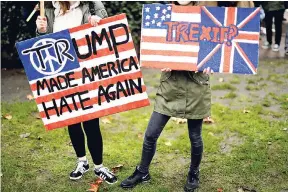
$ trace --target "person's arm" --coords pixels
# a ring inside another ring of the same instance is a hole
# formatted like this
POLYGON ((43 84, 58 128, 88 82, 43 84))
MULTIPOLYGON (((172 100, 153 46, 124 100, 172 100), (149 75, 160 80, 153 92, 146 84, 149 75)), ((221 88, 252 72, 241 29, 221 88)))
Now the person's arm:
POLYGON ((96 15, 102 18, 104 18, 108 17, 107 11, 106 11, 104 6, 102 2, 100 1, 93 1, 89 2, 89 7, 91 14, 92 15, 96 15))

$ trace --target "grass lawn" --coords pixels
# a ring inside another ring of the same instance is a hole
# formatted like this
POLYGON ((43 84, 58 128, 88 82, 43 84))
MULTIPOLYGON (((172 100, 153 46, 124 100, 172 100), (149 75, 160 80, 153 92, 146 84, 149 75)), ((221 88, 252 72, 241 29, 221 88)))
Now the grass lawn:
MULTIPOLYGON (((288 149, 288 132, 282 129, 288 126, 287 119, 283 121, 270 121, 264 120, 260 116, 263 109, 259 106, 249 108, 250 113, 245 113, 241 110, 232 110, 220 105, 213 105, 212 111, 215 123, 211 125, 204 125, 203 134, 205 149, 201 171, 201 187, 198 191, 209 192, 221 188, 225 191, 236 191, 239 186, 247 186, 258 191, 276 192, 288 187, 287 153, 288 149)), ((2 114, 12 114, 12 120, 2 119, 2 191, 70 191, 83 191, 89 188, 89 183, 95 179, 91 170, 80 182, 71 182, 68 177, 68 173, 74 168, 75 160, 73 149, 69 144, 69 139, 66 128, 47 132, 43 129, 41 120, 35 118, 34 114, 37 110, 34 102, 28 102, 9 104, 2 103, 2 114), (19 138, 22 133, 32 133, 28 138, 19 138)), ((140 158, 143 134, 153 107, 144 108, 110 116, 110 124, 101 123, 104 140, 104 161, 106 166, 111 167, 121 164, 125 166, 117 173, 120 181, 132 173, 140 158)), ((189 164, 190 148, 186 125, 179 125, 170 120, 159 140, 157 154, 151 166, 151 174, 153 178, 150 184, 144 184, 136 187, 134 191, 181 191, 185 181, 189 164), (173 144, 168 147, 167 142, 173 144)), ((100 191, 122 191, 119 187, 119 183, 112 186, 106 184, 102 185, 100 191)))
MULTIPOLYGON (((245 89, 247 83, 254 84, 255 76, 242 76, 236 79, 225 79, 224 83, 218 82, 217 75, 213 77, 215 82, 213 96, 219 98, 222 103, 214 101, 212 107, 212 117, 215 123, 211 124, 205 124, 203 128, 204 154, 201 166, 201 186, 198 192, 217 192, 217 189, 221 189, 225 192, 237 192, 241 186, 259 192, 278 192, 288 188, 288 130, 288 100, 287 87, 285 92, 278 91, 279 86, 286 87, 282 82, 287 82, 287 77, 283 75, 265 77, 265 66, 269 67, 270 63, 263 63, 258 78, 262 77, 261 83, 267 83, 269 89, 263 94, 260 89, 249 92, 245 89), (234 109, 235 102, 239 107, 234 109), (231 103, 224 105, 226 101, 231 103), (246 113, 242 112, 245 107, 246 113), (218 92, 224 95, 217 95, 218 92)), ((88 184, 96 180, 91 170, 78 182, 71 182, 68 176, 74 167, 76 161, 74 151, 70 143, 67 128, 46 132, 40 119, 37 119, 37 108, 34 101, 25 102, 2 102, 2 115, 10 114, 13 118, 9 120, 3 118, 1 127, 2 143, 1 149, 2 153, 2 180, 1 191, 6 192, 37 192, 41 191, 70 192, 86 191, 90 186, 88 184), (20 134, 30 133, 29 137, 21 139, 20 134)), ((104 165, 110 168, 120 164, 125 165, 117 174, 119 182, 114 185, 101 184, 100 191, 124 191, 119 186, 120 182, 132 173, 139 162, 140 158, 144 132, 153 109, 153 102, 151 106, 114 115, 108 117, 111 123, 100 123, 104 140, 104 165)), ((178 192, 183 190, 190 161, 190 143, 188 137, 187 123, 179 125, 173 121, 169 121, 158 142, 157 153, 151 164, 150 170, 152 178, 150 184, 141 184, 132 191, 139 192, 178 192)), ((149 96, 155 96, 159 74, 149 76, 144 72, 144 78, 149 90, 149 96)), ((88 158, 92 162, 89 153, 88 158)))

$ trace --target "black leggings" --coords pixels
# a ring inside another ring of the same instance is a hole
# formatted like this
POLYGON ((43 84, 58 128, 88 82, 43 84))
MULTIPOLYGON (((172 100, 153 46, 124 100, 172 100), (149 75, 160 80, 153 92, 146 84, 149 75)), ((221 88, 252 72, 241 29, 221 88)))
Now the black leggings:
POLYGON ((83 130, 84 128, 84 130, 87 138, 88 148, 92 157, 94 164, 98 165, 102 164, 103 158, 103 144, 102 137, 99 124, 99 118, 83 122, 83 128, 82 130, 81 123, 79 123, 68 126, 68 130, 72 144, 78 158, 86 155, 85 144, 85 138, 83 130))
POLYGON ((273 18, 274 16, 275 30, 275 44, 277 44, 280 46, 282 31, 282 27, 283 15, 285 10, 276 10, 278 11, 273 11, 265 12, 265 18, 266 32, 267 42, 268 40, 269 44, 272 44, 272 30, 273 18))
MULTIPOLYGON (((170 116, 168 116, 158 113, 154 111, 150 119, 145 135, 143 147, 142 152, 142 156, 140 165, 138 168, 141 172, 146 173, 148 172, 149 168, 149 166, 152 160, 156 150, 157 139, 158 139, 163 129, 170 118, 170 116)), ((200 163, 202 158, 203 148, 202 135, 201 137, 202 125, 203 119, 195 120, 188 119, 188 125, 189 135, 191 146, 191 157, 190 170, 198 171, 200 163)))

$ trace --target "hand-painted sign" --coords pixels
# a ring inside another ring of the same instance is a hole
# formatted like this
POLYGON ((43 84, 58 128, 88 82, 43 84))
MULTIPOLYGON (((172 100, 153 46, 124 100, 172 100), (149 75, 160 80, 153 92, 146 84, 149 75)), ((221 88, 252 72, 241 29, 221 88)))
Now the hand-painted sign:
POLYGON ((210 67, 214 72, 228 73, 257 74, 259 47, 259 37, 260 23, 259 8, 211 7, 189 6, 164 5, 154 4, 148 4, 143 6, 141 44, 141 53, 140 62, 142 67, 163 68, 170 68, 176 70, 188 70, 193 71, 197 70, 201 71, 205 68, 210 67))
POLYGON ((46 128, 50 130, 108 115, 149 105, 149 101, 137 58, 125 13, 119 15, 102 19, 97 27, 93 27, 89 24, 43 36, 17 43, 17 49, 21 60, 23 64, 35 99, 42 119, 46 128))

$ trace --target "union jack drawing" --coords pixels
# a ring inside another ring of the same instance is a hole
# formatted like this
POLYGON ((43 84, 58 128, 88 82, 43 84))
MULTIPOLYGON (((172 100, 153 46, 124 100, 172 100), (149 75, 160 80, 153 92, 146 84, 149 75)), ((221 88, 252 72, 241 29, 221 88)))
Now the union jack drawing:
MULTIPOLYGON (((260 22, 259 8, 241 8, 229 7, 225 8, 213 7, 201 7, 201 23, 213 27, 227 27, 234 24, 238 29, 238 34, 232 39, 230 47, 225 43, 221 44, 208 41, 200 41, 200 50, 198 56, 198 62, 197 64, 200 71, 208 67, 212 68, 215 72, 226 73, 255 74, 257 73, 259 49, 259 38, 260 22)), ((223 40, 227 42, 227 39, 223 40)))

